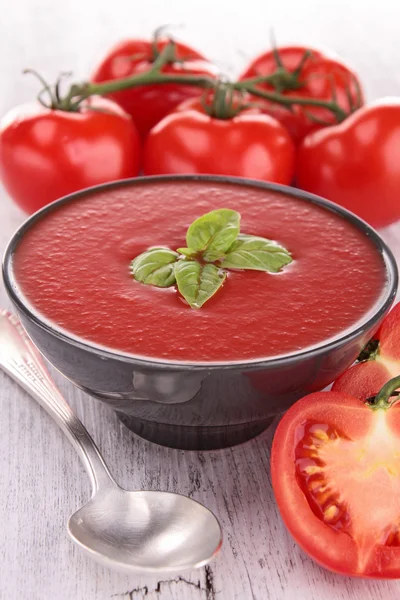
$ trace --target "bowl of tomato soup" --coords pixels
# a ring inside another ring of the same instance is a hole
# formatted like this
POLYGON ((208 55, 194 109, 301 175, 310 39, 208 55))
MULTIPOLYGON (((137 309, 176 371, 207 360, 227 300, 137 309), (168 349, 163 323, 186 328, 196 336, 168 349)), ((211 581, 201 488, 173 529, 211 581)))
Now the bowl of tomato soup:
POLYGON ((139 435, 160 444, 183 449, 213 449, 244 442, 263 431, 299 397, 328 385, 356 359, 357 355, 376 330, 391 305, 397 289, 397 268, 393 255, 376 232, 352 213, 323 199, 292 188, 243 179, 208 176, 165 176, 136 178, 90 188, 58 200, 30 217, 13 236, 4 257, 3 274, 7 291, 28 334, 47 359, 77 386, 112 407, 126 426, 139 435), (199 309, 191 308, 174 285, 164 289, 142 283, 131 276, 131 260, 152 247, 183 248, 187 229, 196 218, 218 208, 231 209, 241 214, 241 231, 266 238, 287 248, 293 261, 276 273, 237 269, 230 269, 221 288, 199 309))

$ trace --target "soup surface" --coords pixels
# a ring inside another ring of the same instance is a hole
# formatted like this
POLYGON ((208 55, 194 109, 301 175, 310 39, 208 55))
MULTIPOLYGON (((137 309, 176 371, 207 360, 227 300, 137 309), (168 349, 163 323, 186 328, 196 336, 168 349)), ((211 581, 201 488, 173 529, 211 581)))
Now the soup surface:
POLYGON ((386 285, 386 274, 382 257, 368 237, 343 218, 324 208, 282 193, 222 182, 180 181, 143 183, 90 194, 51 211, 27 231, 18 246, 14 258, 14 272, 25 296, 40 313, 61 328, 80 337, 115 350, 162 359, 193 361, 247 360, 286 354, 315 345, 337 336, 367 316, 379 299, 386 285), (215 208, 230 208, 241 212, 241 232, 276 240, 292 253, 293 262, 277 274, 253 271, 230 271, 222 289, 199 310, 189 307, 174 287, 161 289, 134 281, 130 273, 130 260, 151 246, 169 246, 172 250, 185 245, 185 232, 192 221, 215 208))

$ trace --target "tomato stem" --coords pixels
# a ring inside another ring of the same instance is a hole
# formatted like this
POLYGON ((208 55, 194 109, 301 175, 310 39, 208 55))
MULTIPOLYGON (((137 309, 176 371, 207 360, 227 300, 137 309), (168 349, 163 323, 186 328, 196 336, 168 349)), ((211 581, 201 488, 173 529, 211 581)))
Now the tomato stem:
POLYGON ((250 86, 261 84, 265 85, 266 84, 271 85, 277 93, 303 88, 305 83, 299 81, 298 76, 283 68, 278 68, 275 72, 267 76, 258 76, 244 79, 233 84, 236 89, 242 88, 246 89, 250 86))
POLYGON ((164 25, 157 28, 156 29, 153 34, 153 37, 151 41, 151 45, 152 59, 153 63, 157 60, 160 54, 159 50, 158 49, 158 43, 160 36, 164 33, 165 27, 164 25))
POLYGON ((167 38, 169 43, 174 44, 174 52, 170 61, 171 62, 175 62, 177 59, 175 55, 175 42, 171 35, 168 32, 171 27, 182 27, 182 25, 177 25, 165 24, 158 27, 154 30, 153 35, 151 42, 152 61, 155 62, 158 58, 160 56, 160 52, 158 46, 161 37, 167 38))
POLYGON ((55 108, 57 104, 57 87, 55 93, 53 91, 51 86, 43 77, 40 73, 33 69, 24 69, 22 74, 30 74, 37 78, 42 85, 43 86, 39 93, 37 97, 38 101, 44 106, 48 108, 55 108), (47 92, 48 96, 49 96, 50 104, 47 104, 42 98, 43 93, 47 92))
POLYGON ((312 54, 312 50, 306 49, 299 63, 294 71, 290 71, 285 67, 278 49, 273 28, 270 33, 272 52, 276 66, 275 72, 267 76, 262 76, 250 78, 245 81, 247 85, 251 84, 251 85, 259 83, 271 85, 276 92, 290 91, 304 87, 304 82, 299 80, 303 67, 312 54))
POLYGON ((361 87, 359 82, 356 76, 353 76, 353 82, 355 87, 356 97, 356 109, 362 108, 361 107, 363 103, 363 97, 361 87))
MULTIPOLYGON (((165 63, 161 60, 162 54, 160 54, 159 63, 156 69, 152 69, 145 73, 118 80, 114 80, 98 84, 93 83, 89 83, 81 87, 77 86, 75 93, 79 93, 82 98, 92 95, 105 95, 110 93, 143 85, 173 83, 191 85, 207 89, 212 89, 216 87, 216 81, 209 77, 204 76, 188 75, 166 74, 160 72, 161 68, 165 63)), ((285 96, 280 93, 263 91, 253 84, 257 82, 262 83, 270 82, 272 77, 259 77, 232 83, 230 84, 234 90, 242 91, 246 91, 254 96, 285 106, 290 110, 294 105, 311 106, 324 108, 333 113, 339 122, 343 121, 348 115, 337 103, 331 101, 329 102, 312 98, 292 96, 285 96)))
POLYGON ((306 49, 306 50, 303 55, 299 62, 298 66, 296 68, 292 73, 293 76, 299 77, 304 66, 308 59, 312 57, 313 53, 310 49, 306 49))
MULTIPOLYGON (((144 73, 137 74, 126 78, 99 83, 85 82, 81 84, 72 84, 68 92, 64 97, 60 96, 59 81, 56 85, 55 92, 41 77, 40 79, 44 86, 43 92, 45 91, 50 95, 51 104, 47 108, 69 111, 78 111, 82 101, 93 95, 105 95, 115 92, 140 86, 159 84, 179 84, 215 90, 221 85, 220 81, 208 76, 199 75, 166 73, 161 71, 164 66, 176 60, 175 42, 170 40, 157 56, 150 70, 144 73)), ((226 100, 233 97, 233 92, 248 93, 260 98, 283 106, 290 110, 297 105, 323 108, 333 113, 339 123, 343 121, 352 111, 348 113, 340 107, 335 100, 325 101, 312 98, 292 96, 285 96, 281 91, 290 90, 302 87, 303 83, 299 81, 297 71, 304 63, 308 56, 306 52, 297 70, 293 73, 289 72, 283 65, 278 65, 276 72, 268 76, 253 77, 241 81, 231 82, 224 82, 226 100), (270 84, 276 91, 268 91, 260 88, 257 84, 270 84)), ((222 118, 229 118, 224 110, 222 118)))
POLYGON ((80 86, 72 86, 72 87, 66 99, 67 104, 72 98, 79 96, 82 100, 92 95, 105 95, 110 93, 144 85, 155 84, 163 84, 174 83, 205 88, 214 88, 216 83, 213 78, 199 75, 171 74, 161 72, 162 67, 174 60, 175 56, 175 43, 171 40, 159 54, 153 64, 151 69, 144 73, 121 79, 108 81, 101 83, 86 83, 80 86))
POLYGON ((167 64, 172 63, 176 60, 175 42, 169 39, 169 43, 165 47, 165 51, 158 53, 153 62, 151 72, 158 73, 163 66, 167 64))
MULTIPOLYGON (((289 109, 294 105, 311 106, 324 108, 332 112, 338 121, 339 122, 343 121, 349 114, 339 106, 336 102, 330 101, 325 101, 312 98, 292 96, 285 96, 281 94, 273 92, 268 92, 248 84, 246 80, 243 80, 240 84, 240 88, 244 89, 251 94, 272 102, 280 104, 289 108, 289 109)), ((236 90, 239 87, 237 83, 232 84, 236 90)))
POLYGON ((277 43, 275 34, 274 29, 271 28, 270 33, 270 41, 272 49, 272 53, 277 67, 283 69, 284 69, 284 67, 277 45, 277 43))
POLYGON ((387 409, 397 402, 395 400, 391 400, 392 396, 397 398, 399 396, 396 391, 400 386, 400 376, 397 376, 388 381, 382 388, 375 397, 367 400, 368 403, 371 409, 375 410, 378 409, 387 409))
POLYGON ((186 85, 191 85, 204 88, 213 88, 216 82, 211 78, 206 76, 188 75, 183 75, 165 74, 160 72, 161 64, 156 68, 142 74, 123 79, 110 81, 99 84, 89 83, 81 90, 86 97, 93 95, 105 95, 113 92, 149 84, 163 84, 174 83, 186 85))
POLYGON ((243 110, 248 108, 248 104, 244 103, 242 100, 240 92, 235 93, 238 97, 236 102, 234 96, 235 92, 231 84, 221 79, 218 80, 214 89, 212 92, 211 103, 210 100, 210 93, 206 92, 201 99, 201 103, 204 110, 210 117, 224 120, 233 118, 243 110))

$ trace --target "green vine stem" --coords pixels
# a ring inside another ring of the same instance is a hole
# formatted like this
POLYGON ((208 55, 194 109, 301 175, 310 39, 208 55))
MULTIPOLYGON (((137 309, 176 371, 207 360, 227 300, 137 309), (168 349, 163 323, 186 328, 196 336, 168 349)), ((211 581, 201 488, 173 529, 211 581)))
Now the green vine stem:
MULTIPOLYGON (((149 71, 121 79, 99 83, 85 82, 81 84, 73 84, 65 96, 55 98, 55 94, 52 95, 51 108, 68 111, 77 111, 84 100, 94 95, 106 95, 114 92, 145 85, 168 84, 172 83, 193 86, 205 89, 214 90, 221 84, 218 80, 208 76, 188 74, 178 74, 162 72, 163 67, 176 61, 175 43, 171 40, 158 55, 149 71)), ((226 92, 231 91, 226 97, 232 97, 232 92, 247 93, 265 100, 284 106, 290 111, 294 105, 324 108, 332 113, 338 122, 343 121, 352 111, 348 113, 340 107, 333 97, 331 101, 325 101, 306 97, 288 96, 276 91, 266 91, 259 88, 256 84, 269 84, 278 90, 296 89, 302 85, 298 80, 298 72, 291 73, 283 68, 278 67, 276 72, 266 77, 259 76, 240 81, 228 83, 224 82, 226 92)), ((46 85, 46 91, 49 92, 49 86, 46 85)))
POLYGON ((313 107, 318 107, 326 109, 334 114, 338 122, 343 121, 349 114, 344 110, 334 101, 325 101, 312 98, 292 96, 285 96, 279 93, 273 92, 268 92, 255 87, 247 82, 250 80, 244 80, 240 82, 233 83, 234 89, 239 89, 244 90, 253 95, 268 101, 285 106, 289 109, 295 105, 313 107))
POLYGON ((240 113, 244 109, 249 108, 249 104, 243 101, 242 97, 243 93, 236 92, 231 84, 220 79, 216 83, 211 94, 211 98, 208 98, 209 92, 206 91, 201 99, 201 103, 204 111, 213 118, 224 120, 231 119, 240 113))
POLYGON ((398 394, 396 392, 400 387, 400 376, 397 376, 388 381, 381 389, 378 394, 374 397, 367 400, 369 407, 374 410, 379 409, 387 409, 394 404, 397 400, 391 400, 392 396, 398 397, 398 394))
POLYGON ((247 88, 259 84, 270 84, 278 93, 295 90, 304 87, 305 83, 299 79, 301 74, 302 69, 306 62, 312 55, 312 50, 306 50, 298 65, 294 71, 290 71, 284 67, 278 52, 275 50, 276 68, 275 72, 268 76, 258 76, 245 79, 235 84, 236 89, 242 87, 247 88))
POLYGON ((187 85, 191 85, 207 89, 215 87, 215 81, 212 77, 203 76, 162 73, 161 70, 165 65, 175 61, 175 43, 171 40, 165 47, 162 52, 160 52, 149 71, 122 79, 109 81, 102 83, 96 83, 86 82, 82 84, 73 84, 59 106, 60 110, 71 110, 71 106, 75 109, 82 101, 91 96, 96 95, 106 95, 110 93, 145 85, 175 83, 187 85))

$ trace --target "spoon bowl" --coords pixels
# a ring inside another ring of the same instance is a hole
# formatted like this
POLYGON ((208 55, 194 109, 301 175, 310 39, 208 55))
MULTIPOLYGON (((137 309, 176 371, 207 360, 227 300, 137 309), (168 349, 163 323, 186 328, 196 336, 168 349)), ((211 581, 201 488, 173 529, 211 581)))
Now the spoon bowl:
POLYGON ((72 539, 94 559, 109 567, 132 572, 168 572, 201 567, 210 561, 218 552, 222 544, 222 532, 218 521, 212 512, 196 501, 178 494, 158 491, 127 491, 117 486, 92 438, 66 402, 47 371, 39 353, 26 334, 17 318, 4 310, 0 310, 0 366, 27 391, 47 412, 61 428, 79 453, 91 480, 93 493, 90 501, 71 516, 68 523, 68 531, 72 539))
POLYGON ((87 504, 70 517, 68 524, 68 531, 71 538, 97 561, 120 570, 136 570, 142 572, 174 572, 203 566, 217 553, 222 542, 221 529, 213 514, 201 504, 181 495, 173 493, 150 491, 140 491, 130 492, 116 486, 96 493, 87 504))

